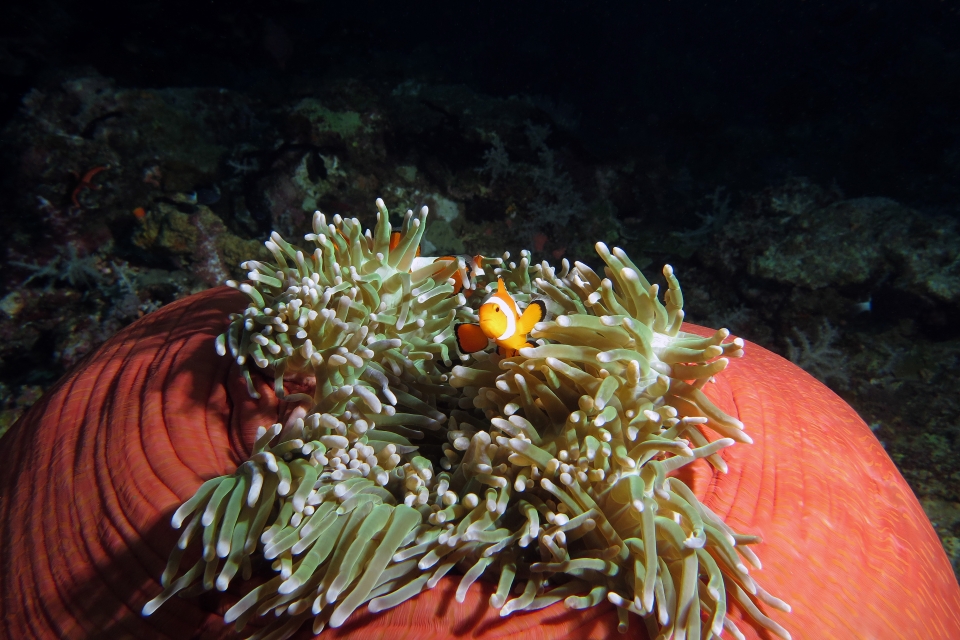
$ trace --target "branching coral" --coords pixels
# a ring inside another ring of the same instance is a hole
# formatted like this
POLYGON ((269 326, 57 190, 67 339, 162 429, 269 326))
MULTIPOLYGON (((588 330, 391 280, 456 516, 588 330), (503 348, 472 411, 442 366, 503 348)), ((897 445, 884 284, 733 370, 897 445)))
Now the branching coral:
POLYGON ((285 423, 260 428, 252 456, 232 475, 209 480, 174 514, 173 525, 184 530, 161 581, 165 590, 143 609, 149 615, 174 593, 226 589, 238 571, 250 576, 258 559, 269 560, 276 575, 248 593, 224 616, 242 630, 250 618, 273 612, 277 616, 253 637, 287 637, 312 617, 314 632, 341 625, 363 603, 373 612, 385 610, 433 586, 456 566, 464 572, 457 594, 458 601, 481 575, 498 583, 490 602, 503 616, 560 602, 571 608, 591 607, 607 599, 617 607, 623 632, 633 612, 641 617, 651 637, 698 638, 740 633, 726 614, 729 597, 757 624, 782 637, 790 635, 756 606, 790 609, 755 583, 744 563, 760 567, 749 546, 760 539, 735 532, 705 506, 673 472, 702 457, 720 471, 726 470, 719 451, 738 442, 750 443, 741 423, 715 407, 699 389, 743 351, 724 329, 705 339, 681 333, 682 293, 670 267, 663 269, 668 284, 664 304, 623 251, 598 244, 606 278, 580 263, 557 270, 545 262, 532 266, 525 251, 518 264, 489 259, 481 286, 493 287, 499 275, 521 304, 540 297, 556 310, 555 320, 538 324, 532 335, 539 345, 506 360, 486 353, 455 367, 453 323, 477 319, 450 279, 464 266, 457 260, 416 258, 427 210, 407 214, 394 250, 386 209, 380 200, 376 230, 362 234, 357 220, 314 218, 314 252, 309 257, 274 233, 266 244, 276 263, 246 262, 250 283, 238 285, 252 301, 217 341, 218 352, 273 373, 276 392, 292 407, 285 423), (183 574, 180 560, 193 546, 203 556, 183 574), (284 380, 315 387, 314 393, 284 393, 284 380))
POLYGON ((840 336, 839 331, 830 323, 828 319, 824 318, 820 327, 815 341, 811 341, 807 335, 794 326, 793 331, 797 337, 799 344, 795 344, 790 338, 786 338, 788 359, 795 364, 804 369, 822 381, 832 380, 841 386, 846 387, 849 383, 849 376, 843 368, 844 354, 835 344, 840 336))

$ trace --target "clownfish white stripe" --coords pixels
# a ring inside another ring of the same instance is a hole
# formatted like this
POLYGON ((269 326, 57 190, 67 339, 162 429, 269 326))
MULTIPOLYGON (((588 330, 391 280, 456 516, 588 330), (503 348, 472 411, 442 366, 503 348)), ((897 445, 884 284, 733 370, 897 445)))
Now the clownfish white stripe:
POLYGON ((495 295, 488 299, 485 304, 498 304, 506 320, 506 328, 503 334, 498 337, 497 340, 506 340, 513 336, 516 332, 516 324, 517 314, 514 306, 511 301, 507 301, 500 297, 495 295))

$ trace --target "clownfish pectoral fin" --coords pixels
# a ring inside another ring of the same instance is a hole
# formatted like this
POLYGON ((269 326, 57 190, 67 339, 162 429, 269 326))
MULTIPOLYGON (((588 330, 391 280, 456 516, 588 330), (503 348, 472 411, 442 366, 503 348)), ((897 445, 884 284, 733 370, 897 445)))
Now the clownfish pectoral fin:
POLYGON ((458 346, 461 352, 465 354, 473 353, 481 351, 487 347, 489 341, 486 335, 478 324, 461 323, 455 326, 455 334, 458 346))
POLYGON ((535 325, 546 317, 546 308, 545 303, 541 300, 532 300, 525 310, 518 323, 518 330, 527 333, 532 330, 535 325))

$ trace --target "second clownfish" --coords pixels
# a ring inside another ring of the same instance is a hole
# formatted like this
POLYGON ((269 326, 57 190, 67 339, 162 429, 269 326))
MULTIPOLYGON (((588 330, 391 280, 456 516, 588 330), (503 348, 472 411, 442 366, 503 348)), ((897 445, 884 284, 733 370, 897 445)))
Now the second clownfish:
MULTIPOLYGON (((476 277, 484 274, 482 266, 482 257, 478 255, 473 257, 448 255, 437 258, 421 258, 421 250, 418 245, 416 254, 417 258, 414 264, 415 268, 422 259, 426 263, 450 260, 450 261, 463 259, 462 267, 453 275, 454 296, 462 291, 468 298, 476 287, 476 277)), ((402 235, 398 230, 391 233, 389 248, 393 251, 399 244, 402 235)))
POLYGON ((455 330, 458 345, 462 353, 472 353, 480 351, 487 347, 489 340, 494 340, 498 347, 498 353, 504 357, 513 357, 520 348, 536 346, 528 341, 527 336, 534 326, 546 316, 546 307, 541 300, 533 300, 521 315, 514 299, 507 291, 502 280, 498 277, 498 290, 479 308, 479 324, 471 324, 465 323, 456 325, 455 330))
MULTIPOLYGON (((440 261, 455 261, 462 260, 460 269, 452 276, 453 294, 463 293, 468 298, 476 288, 476 280, 478 276, 484 275, 482 264, 483 257, 479 255, 473 256, 459 255, 461 256, 448 255, 437 258, 431 257, 421 257, 421 249, 418 244, 416 251, 416 256, 411 270, 432 263, 440 261)), ((389 249, 393 252, 399 245, 403 234, 399 231, 392 231, 389 242, 389 249)), ((137 217, 146 216, 141 207, 133 211, 137 217)), ((349 243, 348 238, 339 230, 341 236, 345 242, 349 243)), ((335 252, 338 246, 334 245, 335 252)))

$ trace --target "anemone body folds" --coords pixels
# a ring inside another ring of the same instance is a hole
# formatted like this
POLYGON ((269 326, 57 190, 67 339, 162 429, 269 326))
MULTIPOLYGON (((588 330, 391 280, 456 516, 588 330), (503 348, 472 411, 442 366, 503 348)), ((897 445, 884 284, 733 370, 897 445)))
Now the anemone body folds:
POLYGON ((272 236, 273 264, 247 262, 251 279, 237 292, 221 288, 172 304, 123 330, 60 382, 0 442, 0 636, 20 638, 290 636, 415 638, 480 637, 659 637, 960 638, 960 591, 938 539, 917 501, 870 431, 847 405, 810 376, 775 355, 721 332, 682 324, 680 286, 667 268, 664 303, 623 252, 598 245, 604 274, 585 266, 487 260, 480 290, 502 277, 520 304, 541 297, 553 314, 531 334, 538 344, 505 361, 487 353, 459 363, 453 336, 453 323, 474 321, 479 294, 468 300, 454 290, 471 277, 458 259, 427 261, 415 255, 426 213, 407 215, 394 248, 382 205, 379 225, 364 235, 356 221, 315 218, 312 255, 272 236))

